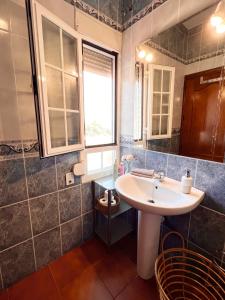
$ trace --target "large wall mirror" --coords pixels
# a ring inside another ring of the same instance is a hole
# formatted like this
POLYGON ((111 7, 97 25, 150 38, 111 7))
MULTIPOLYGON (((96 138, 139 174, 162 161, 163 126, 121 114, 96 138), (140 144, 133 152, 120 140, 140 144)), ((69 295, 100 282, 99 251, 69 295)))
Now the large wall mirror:
POLYGON ((135 140, 141 140, 147 149, 169 153, 221 162, 225 162, 225 106, 224 73, 225 31, 225 21, 214 18, 217 5, 213 5, 153 37, 137 47, 136 72, 136 95, 135 140))

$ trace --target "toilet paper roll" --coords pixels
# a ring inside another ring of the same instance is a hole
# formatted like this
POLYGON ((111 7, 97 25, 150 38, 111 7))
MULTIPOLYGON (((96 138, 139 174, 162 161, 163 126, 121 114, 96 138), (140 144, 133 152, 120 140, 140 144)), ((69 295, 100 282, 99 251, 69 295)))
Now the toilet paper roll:
MULTIPOLYGON (((100 204, 104 206, 108 206, 108 200, 104 199, 106 198, 102 198, 98 200, 100 204)), ((115 199, 113 197, 111 201, 111 206, 115 206, 117 204, 115 199)))

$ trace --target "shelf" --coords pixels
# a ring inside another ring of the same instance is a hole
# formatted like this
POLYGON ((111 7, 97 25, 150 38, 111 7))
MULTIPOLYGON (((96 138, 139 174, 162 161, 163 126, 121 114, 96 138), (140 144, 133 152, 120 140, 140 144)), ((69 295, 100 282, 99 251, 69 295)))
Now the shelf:
POLYGON ((115 188, 115 179, 114 181, 113 176, 106 176, 108 177, 104 177, 93 181, 105 189, 110 190, 114 190, 115 188))
MULTIPOLYGON (((123 219, 119 219, 111 225, 111 245, 115 243, 133 231, 133 227, 123 219)), ((95 233, 107 244, 108 244, 107 237, 107 230, 105 226, 98 225, 95 229, 95 233)))
MULTIPOLYGON (((112 219, 131 209, 132 207, 124 201, 122 200, 120 200, 120 205, 119 209, 116 213, 112 214, 111 215, 111 219, 112 219)), ((107 214, 103 214, 97 207, 94 209, 100 213, 106 218, 108 218, 108 215, 107 214)))

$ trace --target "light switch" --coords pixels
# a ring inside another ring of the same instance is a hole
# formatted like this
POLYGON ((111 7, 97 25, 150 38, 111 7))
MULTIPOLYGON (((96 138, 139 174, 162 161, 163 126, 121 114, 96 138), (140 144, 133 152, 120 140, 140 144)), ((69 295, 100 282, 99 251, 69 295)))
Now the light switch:
POLYGON ((70 185, 74 184, 75 180, 74 182, 74 176, 73 172, 70 172, 66 174, 66 184, 67 186, 70 185))

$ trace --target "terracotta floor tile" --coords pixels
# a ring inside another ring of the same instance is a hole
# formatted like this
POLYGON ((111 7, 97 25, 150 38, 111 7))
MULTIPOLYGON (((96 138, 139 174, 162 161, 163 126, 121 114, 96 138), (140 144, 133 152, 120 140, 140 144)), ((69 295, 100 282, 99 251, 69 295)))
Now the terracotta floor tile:
POLYGON ((119 251, 107 256, 101 261, 97 264, 96 263, 95 268, 99 276, 114 297, 116 297, 125 287, 136 275, 136 265, 125 255, 124 255, 122 251, 118 252, 119 251))
POLYGON ((135 279, 131 281, 125 289, 120 293, 118 297, 116 297, 116 300, 159 300, 159 297, 156 284, 155 279, 147 280, 149 281, 144 280, 139 277, 136 277, 135 279))
POLYGON ((86 257, 83 253, 80 248, 78 248, 74 250, 69 252, 55 261, 51 263, 50 263, 49 267, 57 285, 60 289, 73 280, 89 266, 91 265, 87 258, 86 257))
POLYGON ((109 251, 107 246, 100 240, 97 238, 95 238, 91 240, 82 245, 81 248, 85 256, 86 256, 90 263, 94 264, 95 263, 100 261, 108 252, 109 251))
POLYGON ((48 267, 42 269, 41 270, 30 275, 30 276, 19 282, 10 288, 9 289, 9 299, 12 300, 47 300, 60 300, 61 298, 58 292, 55 284, 48 267))
POLYGON ((63 300, 111 300, 113 299, 111 295, 107 289, 99 278, 93 266, 91 266, 88 268, 83 272, 72 282, 67 285, 62 289, 61 293, 63 300))
POLYGON ((115 247, 117 247, 117 249, 121 249, 135 264, 137 261, 137 238, 135 234, 133 233, 130 234, 117 243, 116 242, 115 247))
POLYGON ((8 300, 8 292, 7 291, 3 291, 1 292, 0 290, 0 300, 8 300))

